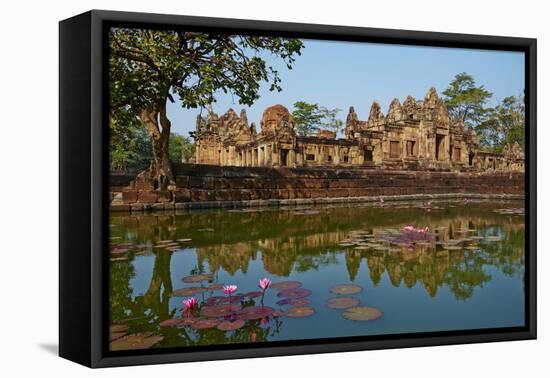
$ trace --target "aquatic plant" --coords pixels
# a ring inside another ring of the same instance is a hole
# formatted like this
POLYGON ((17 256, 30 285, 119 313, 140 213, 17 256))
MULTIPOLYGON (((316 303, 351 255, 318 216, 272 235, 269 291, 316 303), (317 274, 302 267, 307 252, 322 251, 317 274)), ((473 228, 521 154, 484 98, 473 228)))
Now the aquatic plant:
POLYGON ((258 285, 261 290, 264 291, 268 288, 269 288, 271 284, 271 280, 267 278, 263 278, 259 280, 259 285, 258 285))
POLYGON ((430 229, 427 227, 421 228, 417 228, 411 225, 407 225, 401 229, 401 232, 390 232, 381 236, 381 240, 388 242, 395 245, 406 246, 410 250, 414 249, 415 243, 427 242, 431 242, 435 240, 434 235, 430 234, 430 229))
POLYGON ((258 285, 261 290, 262 294, 261 296, 261 300, 260 300, 263 307, 264 295, 265 297, 265 291, 269 288, 271 284, 271 280, 267 278, 263 278, 259 280, 259 285, 258 285))
POLYGON ((384 314, 379 309, 372 307, 353 307, 348 309, 341 315, 346 319, 354 321, 371 321, 379 318, 384 314))
POLYGON ((193 297, 183 300, 184 309, 184 313, 188 315, 189 316, 194 309, 198 307, 199 302, 198 301, 195 297, 193 297))
POLYGON ((332 293, 342 295, 349 295, 356 294, 362 292, 363 288, 361 286, 353 284, 338 284, 340 285, 333 286, 330 290, 332 293))
POLYGON ((329 308, 338 309, 346 309, 352 307, 358 306, 360 302, 358 301, 360 300, 350 297, 335 297, 327 300, 326 303, 329 308))
POLYGON ((230 304, 231 302, 231 294, 235 292, 237 289, 237 285, 231 284, 232 285, 227 285, 223 287, 223 289, 224 293, 228 295, 229 301, 230 304))

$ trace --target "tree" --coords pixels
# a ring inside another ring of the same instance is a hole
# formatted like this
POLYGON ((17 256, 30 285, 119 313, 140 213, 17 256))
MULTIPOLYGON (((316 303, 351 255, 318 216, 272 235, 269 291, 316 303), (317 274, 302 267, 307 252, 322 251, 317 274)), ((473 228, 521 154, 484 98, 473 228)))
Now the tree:
POLYGON ((502 102, 493 108, 488 109, 486 119, 477 127, 477 131, 480 136, 480 144, 487 149, 497 152, 501 151, 504 146, 508 144, 514 144, 516 141, 523 149, 525 146, 525 105, 523 96, 510 96, 503 99, 502 102))
POLYGON ((475 127, 483 121, 486 114, 485 103, 492 97, 492 93, 486 90, 483 85, 477 86, 473 77, 464 72, 458 74, 443 93, 445 102, 452 118, 461 120, 465 126, 470 126, 475 127))
POLYGON ((303 136, 313 135, 317 133, 319 129, 319 125, 321 121, 322 116, 319 111, 319 106, 316 104, 311 104, 303 101, 299 101, 294 104, 294 109, 292 113, 293 118, 295 122, 296 130, 296 134, 303 136))
POLYGON ((258 97, 261 82, 268 82, 270 90, 282 91, 279 73, 274 67, 267 64, 262 55, 267 53, 282 60, 288 69, 292 68, 296 55, 300 55, 303 44, 299 39, 176 31, 112 28, 109 35, 109 61, 110 117, 120 123, 130 114, 138 117, 149 132, 152 146, 152 158, 147 177, 154 189, 171 189, 175 184, 168 151, 171 126, 167 113, 167 101, 175 102, 177 98, 185 109, 202 107, 215 101, 215 92, 222 91, 237 96, 240 104, 251 105, 258 97))
POLYGON ((195 144, 188 138, 180 134, 172 133, 170 137, 169 146, 169 154, 171 162, 174 163, 188 162, 194 155, 195 149, 195 144))
POLYGON ((115 171, 142 170, 147 167, 151 159, 151 143, 150 139, 138 118, 126 117, 125 124, 121 124, 118 120, 111 120, 109 149, 110 157, 110 169, 115 171))
POLYGON ((320 107, 319 110, 322 116, 322 120, 321 122, 322 128, 327 129, 334 131, 337 136, 340 132, 343 126, 343 121, 336 118, 336 115, 342 110, 337 108, 333 109, 329 109, 324 107, 320 107))
POLYGON ((335 132, 337 135, 343 126, 343 121, 336 118, 336 116, 340 109, 331 109, 315 104, 311 104, 303 101, 294 102, 294 109, 292 113, 296 126, 296 131, 298 135, 307 136, 316 134, 321 129, 328 129, 335 132))

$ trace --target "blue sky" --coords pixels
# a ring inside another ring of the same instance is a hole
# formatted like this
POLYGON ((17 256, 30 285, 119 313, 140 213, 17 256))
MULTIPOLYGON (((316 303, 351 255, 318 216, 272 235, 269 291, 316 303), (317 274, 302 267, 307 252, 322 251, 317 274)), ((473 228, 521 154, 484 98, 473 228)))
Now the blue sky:
MULTIPOLYGON (((492 103, 501 100, 506 96, 522 94, 524 89, 524 53, 516 52, 429 47, 304 40, 305 45, 292 70, 288 70, 277 61, 268 59, 268 63, 278 68, 282 79, 283 92, 270 92, 267 85, 262 85, 259 98, 252 107, 244 107, 228 94, 219 94, 213 110, 220 115, 231 107, 238 112, 243 108, 247 110, 249 122, 256 122, 258 128, 262 113, 266 107, 276 104, 282 104, 292 111, 292 105, 297 101, 305 101, 327 107, 342 109, 337 118, 345 120, 349 106, 353 106, 361 119, 367 119, 370 106, 374 100, 379 101, 385 114, 392 99, 398 97, 402 103, 407 94, 422 100, 430 87, 434 86, 440 95, 457 73, 466 72, 474 76, 477 82, 493 93, 492 103)), ((168 110, 174 132, 188 136, 188 132, 194 130, 196 116, 200 109, 185 109, 176 103, 170 104, 168 110)))

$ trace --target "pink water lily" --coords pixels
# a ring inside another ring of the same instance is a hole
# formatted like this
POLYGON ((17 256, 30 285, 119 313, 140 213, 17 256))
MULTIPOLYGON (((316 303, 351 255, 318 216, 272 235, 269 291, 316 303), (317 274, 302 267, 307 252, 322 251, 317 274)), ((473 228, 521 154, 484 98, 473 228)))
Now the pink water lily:
POLYGON ((404 229, 401 229, 405 232, 412 232, 416 230, 414 226, 410 225, 408 225, 402 228, 404 229))
POLYGON ((259 280, 259 284, 258 286, 260 287, 262 294, 260 302, 263 307, 265 292, 269 287, 271 284, 271 280, 267 278, 263 278, 259 280))
POLYGON ((190 312, 190 311, 198 306, 198 301, 196 298, 192 297, 184 300, 183 299, 184 311, 186 312, 190 312))
POLYGON ((259 280, 259 285, 258 285, 261 290, 264 291, 271 285, 271 280, 267 278, 263 278, 259 280))
POLYGON ((230 295, 236 291, 237 289, 237 285, 227 285, 223 287, 223 292, 226 294, 230 295))

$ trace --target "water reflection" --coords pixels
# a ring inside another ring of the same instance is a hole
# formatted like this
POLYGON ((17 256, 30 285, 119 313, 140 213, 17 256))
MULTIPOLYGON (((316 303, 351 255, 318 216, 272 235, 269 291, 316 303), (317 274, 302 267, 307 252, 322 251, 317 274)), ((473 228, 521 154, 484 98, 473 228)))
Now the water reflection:
MULTIPOLYGON (((194 330, 187 327, 160 327, 158 323, 181 315, 181 298, 172 297, 173 290, 187 286, 179 280, 184 275, 214 272, 214 282, 225 283, 236 281, 254 291, 256 279, 267 276, 277 279, 297 276, 306 281, 320 303, 330 296, 325 287, 333 277, 339 277, 336 270, 345 265, 346 280, 364 285, 368 276, 371 296, 378 291, 387 297, 394 295, 389 286, 417 294, 413 289, 422 288, 428 297, 440 300, 432 305, 442 306, 452 298, 457 302, 467 302, 483 291, 487 283, 499 284, 506 276, 523 286, 524 258, 524 219, 520 211, 511 212, 500 209, 516 209, 523 204, 516 202, 482 202, 476 203, 446 202, 436 203, 428 208, 423 204, 414 203, 386 205, 382 208, 372 205, 330 206, 304 211, 300 209, 275 209, 202 211, 177 214, 113 215, 111 219, 111 251, 110 278, 111 324, 127 324, 132 333, 154 332, 162 334, 163 340, 155 346, 176 346, 247 342, 294 338, 323 337, 308 333, 306 322, 297 328, 292 325, 296 319, 272 318, 248 322, 246 327, 230 332, 213 329, 194 330), (434 242, 417 244, 412 248, 396 245, 381 245, 380 235, 397 232, 408 223, 420 227, 429 227, 434 242), (286 330, 280 331, 285 328, 293 329, 292 338, 286 330), (162 243, 172 243, 170 248, 165 248, 162 243), (283 322, 291 325, 282 328, 283 322), (383 284, 386 276, 388 285, 383 284)), ((363 325, 336 325, 330 334, 339 336, 339 329, 347 334, 366 334, 363 325)), ((319 304, 316 316, 321 319, 332 316, 328 309, 319 304)), ((251 297, 243 306, 258 304, 251 297)), ((392 325, 381 323, 379 333, 392 325)), ((218 293, 202 293, 202 299, 218 293)), ((494 318, 494 322, 510 320, 494 318)))

